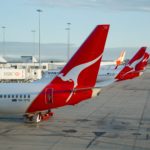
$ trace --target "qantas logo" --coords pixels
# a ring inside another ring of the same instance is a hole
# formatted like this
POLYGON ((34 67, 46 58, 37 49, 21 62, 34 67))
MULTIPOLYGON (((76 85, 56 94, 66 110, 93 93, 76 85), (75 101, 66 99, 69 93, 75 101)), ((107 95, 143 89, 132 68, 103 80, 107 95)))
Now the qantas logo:
MULTIPOLYGON (((79 65, 73 68, 69 71, 68 72, 65 76, 64 73, 61 73, 58 75, 56 75, 60 78, 62 79, 60 80, 72 82, 74 83, 73 89, 77 87, 78 85, 78 78, 80 74, 83 70, 97 62, 102 56, 102 53, 100 56, 93 60, 89 62, 82 64, 79 65)), ((73 93, 72 91, 66 101, 67 102, 69 101, 73 93)))
POLYGON ((128 64, 127 67, 130 67, 128 68, 133 69, 129 71, 124 74, 123 76, 125 76, 130 73, 136 71, 135 69, 137 64, 138 65, 140 62, 144 62, 145 61, 144 54, 141 58, 135 61, 131 64, 128 64))
POLYGON ((144 57, 144 54, 143 57, 142 57, 139 59, 135 61, 131 64, 128 64, 127 66, 132 69, 135 69, 136 65, 142 61, 143 61, 144 57))

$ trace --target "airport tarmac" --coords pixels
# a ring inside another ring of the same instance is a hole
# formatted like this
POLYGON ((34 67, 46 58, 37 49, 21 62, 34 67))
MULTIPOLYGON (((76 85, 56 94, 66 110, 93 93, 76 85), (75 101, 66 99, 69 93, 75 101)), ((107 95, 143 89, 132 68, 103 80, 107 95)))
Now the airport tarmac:
POLYGON ((29 124, 23 123, 22 118, 18 118, 0 117, 0 150, 68 150, 135 150, 150 150, 150 73, 144 73, 144 75, 137 79, 127 81, 114 84, 102 90, 102 93, 97 97, 93 99, 79 104, 75 106, 64 107, 56 110, 54 110, 55 115, 50 120, 46 122, 42 122, 38 124, 29 124))

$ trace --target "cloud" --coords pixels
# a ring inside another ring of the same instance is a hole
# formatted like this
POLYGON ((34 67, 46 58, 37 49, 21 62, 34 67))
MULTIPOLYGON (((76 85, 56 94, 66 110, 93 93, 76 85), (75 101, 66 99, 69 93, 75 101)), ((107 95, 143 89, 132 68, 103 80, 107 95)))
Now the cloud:
POLYGON ((124 11, 142 11, 149 12, 150 10, 150 0, 28 0, 28 2, 34 4, 42 6, 51 7, 65 7, 82 8, 89 8, 105 10, 109 10, 124 11))

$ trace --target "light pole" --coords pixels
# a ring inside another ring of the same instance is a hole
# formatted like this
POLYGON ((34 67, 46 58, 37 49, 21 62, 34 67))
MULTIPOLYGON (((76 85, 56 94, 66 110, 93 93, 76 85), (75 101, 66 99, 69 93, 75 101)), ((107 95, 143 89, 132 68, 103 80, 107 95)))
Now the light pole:
POLYGON ((36 31, 35 30, 31 30, 31 31, 33 35, 33 54, 32 54, 34 57, 35 53, 35 33, 36 31))
POLYGON ((67 61, 69 61, 70 55, 70 32, 71 28, 70 27, 71 23, 67 23, 68 27, 65 29, 68 31, 67 34, 67 61))
POLYGON ((4 26, 2 26, 3 34, 3 56, 5 56, 5 31, 6 27, 4 26))
POLYGON ((35 10, 38 12, 39 16, 39 21, 38 19, 39 27, 39 67, 41 70, 41 44, 40 46, 41 38, 40 40, 41 36, 40 38, 41 34, 40 31, 41 33, 40 29, 41 31, 40 26, 40 13, 43 11, 40 9, 35 10))

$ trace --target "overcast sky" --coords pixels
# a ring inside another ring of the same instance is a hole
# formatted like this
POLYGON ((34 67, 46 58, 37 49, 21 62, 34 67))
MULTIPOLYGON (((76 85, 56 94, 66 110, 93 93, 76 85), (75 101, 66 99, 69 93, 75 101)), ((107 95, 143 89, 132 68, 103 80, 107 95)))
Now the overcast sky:
MULTIPOLYGON (((42 9, 43 11, 41 14, 41 43, 66 43, 67 39, 67 32, 65 29, 67 26, 67 22, 71 22, 71 42, 77 46, 78 46, 82 43, 97 24, 110 24, 110 30, 106 47, 131 47, 150 46, 150 0, 0 0, 0 26, 6 26, 6 41, 33 42, 33 34, 30 30, 36 30, 36 41, 38 41, 38 14, 35 9, 42 9)), ((0 36, 1 42, 3 38, 2 33, 2 27, 1 29, 0 36)))

